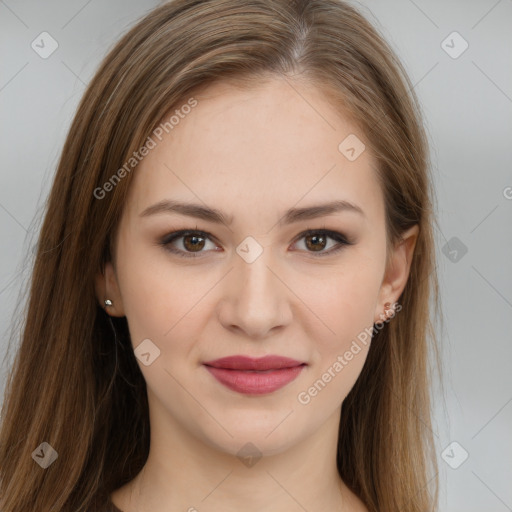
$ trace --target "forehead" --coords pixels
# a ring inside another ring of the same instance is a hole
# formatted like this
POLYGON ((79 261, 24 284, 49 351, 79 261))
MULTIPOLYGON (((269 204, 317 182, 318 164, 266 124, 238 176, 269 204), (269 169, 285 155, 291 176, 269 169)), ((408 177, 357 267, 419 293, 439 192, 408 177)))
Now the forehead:
POLYGON ((161 142, 155 138, 156 145, 136 168, 130 194, 132 206, 140 213, 145 207, 167 198, 205 203, 237 218, 242 214, 275 217, 271 211, 296 206, 306 206, 332 200, 345 199, 361 205, 368 218, 383 216, 383 200, 375 169, 375 161, 368 147, 354 160, 346 157, 347 144, 360 153, 366 136, 345 117, 340 115, 322 92, 312 86, 286 79, 273 79, 242 89, 226 82, 216 83, 191 95, 198 102, 194 108, 184 110, 167 134, 164 130, 161 142))

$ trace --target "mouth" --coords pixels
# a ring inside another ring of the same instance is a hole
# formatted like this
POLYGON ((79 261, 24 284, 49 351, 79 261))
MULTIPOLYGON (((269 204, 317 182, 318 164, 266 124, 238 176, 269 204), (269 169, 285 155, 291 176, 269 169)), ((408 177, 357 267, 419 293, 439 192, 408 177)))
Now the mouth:
POLYGON ((203 363, 205 367, 215 379, 226 387, 239 393, 246 394, 259 395, 271 393, 283 387, 295 379, 308 364, 290 358, 279 356, 271 355, 260 358, 253 358, 245 356, 232 356, 210 361, 203 363))

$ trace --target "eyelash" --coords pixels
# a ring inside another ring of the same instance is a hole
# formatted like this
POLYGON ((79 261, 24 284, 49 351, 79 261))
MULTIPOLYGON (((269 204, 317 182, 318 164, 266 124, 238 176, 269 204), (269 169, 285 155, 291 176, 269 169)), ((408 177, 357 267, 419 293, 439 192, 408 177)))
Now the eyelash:
MULTIPOLYGON (((188 235, 195 235, 202 238, 206 238, 212 240, 212 234, 199 230, 180 230, 169 233, 160 241, 160 245, 164 247, 164 249, 180 257, 187 258, 196 258, 208 251, 190 252, 183 251, 172 247, 170 244, 177 239, 182 238, 188 235)), ((319 257, 335 254, 344 248, 344 246, 349 246, 355 243, 346 238, 346 236, 341 233, 335 231, 324 229, 310 229, 299 234, 294 243, 311 234, 323 235, 336 241, 339 244, 327 251, 321 251, 317 252, 313 251, 305 251, 319 257)))

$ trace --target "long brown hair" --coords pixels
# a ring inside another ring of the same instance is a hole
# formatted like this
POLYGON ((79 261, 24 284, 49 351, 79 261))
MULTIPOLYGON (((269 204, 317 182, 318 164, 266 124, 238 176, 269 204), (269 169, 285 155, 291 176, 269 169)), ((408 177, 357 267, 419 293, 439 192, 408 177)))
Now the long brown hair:
POLYGON ((26 312, 16 358, 6 384, 0 435, 0 507, 3 512, 49 511, 80 512, 104 505, 109 494, 134 478, 143 467, 149 452, 149 417, 145 383, 133 353, 126 318, 110 318, 98 304, 93 278, 111 258, 112 244, 134 171, 126 171, 102 198, 98 192, 144 143, 166 114, 192 97, 194 91, 220 80, 231 80, 248 87, 273 76, 304 80, 322 89, 340 113, 356 121, 378 161, 377 171, 385 199, 388 247, 400 239, 400 234, 416 223, 420 228, 408 281, 400 299, 402 311, 374 335, 362 373, 342 405, 337 460, 340 475, 372 512, 424 512, 438 509, 437 464, 431 426, 430 382, 432 370, 441 367, 431 309, 440 317, 433 230, 433 186, 429 170, 428 145, 418 101, 403 66, 378 31, 356 9, 338 0, 174 0, 151 11, 123 37, 107 55, 83 96, 67 137, 47 203, 32 274, 26 312), (45 470, 35 463, 34 451, 50 454, 50 448, 59 455, 45 470))

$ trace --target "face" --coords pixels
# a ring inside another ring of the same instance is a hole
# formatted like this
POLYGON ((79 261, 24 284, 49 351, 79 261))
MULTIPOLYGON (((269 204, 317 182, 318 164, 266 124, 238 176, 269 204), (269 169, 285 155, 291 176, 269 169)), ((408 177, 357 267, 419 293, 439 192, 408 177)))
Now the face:
POLYGON ((393 252, 393 269, 385 269, 386 248, 384 199, 375 174, 375 161, 368 149, 361 151, 352 138, 338 147, 351 133, 364 143, 366 136, 333 110, 321 92, 310 86, 274 79, 244 91, 221 82, 194 96, 198 104, 153 147, 135 170, 115 244, 115 259, 98 278, 98 296, 113 298, 112 315, 126 316, 138 363, 147 384, 153 433, 164 426, 191 434, 196 440, 233 455, 248 441, 265 454, 277 453, 303 441, 340 413, 340 406, 361 372, 371 342, 368 335, 374 323, 382 320, 383 303, 396 301, 406 283, 414 236, 393 252), (261 366, 244 358, 256 359, 274 355, 296 361, 266 359, 261 366), (335 202, 345 207, 330 210, 318 208, 335 202), (172 209, 170 202, 197 205, 172 209), (215 362, 234 355, 240 358, 215 362))

